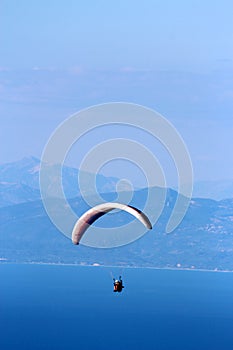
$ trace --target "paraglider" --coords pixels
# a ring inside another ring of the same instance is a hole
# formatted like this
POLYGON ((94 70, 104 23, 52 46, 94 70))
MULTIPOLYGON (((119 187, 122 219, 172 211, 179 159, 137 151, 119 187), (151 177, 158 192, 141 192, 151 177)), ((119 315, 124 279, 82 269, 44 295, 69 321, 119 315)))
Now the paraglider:
POLYGON ((123 287, 124 289, 122 278, 121 280, 121 276, 119 276, 119 280, 116 280, 114 277, 113 280, 114 284, 113 282, 114 287, 113 292, 122 292, 123 287))
POLYGON ((74 226, 72 233, 72 240, 75 245, 78 245, 81 239, 88 227, 94 223, 98 219, 102 216, 111 211, 117 209, 123 210, 131 214, 144 224, 148 229, 152 229, 152 226, 147 216, 143 212, 136 208, 129 205, 118 203, 106 202, 106 203, 98 205, 90 209, 86 212, 79 218, 74 226))
MULTIPOLYGON (((72 233, 72 240, 75 245, 78 245, 81 239, 88 228, 90 226, 98 219, 102 216, 111 211, 117 209, 125 211, 129 213, 139 220, 147 229, 152 229, 151 223, 147 216, 141 211, 138 209, 129 205, 118 203, 106 202, 106 203, 98 205, 90 209, 83 214, 77 221, 74 226, 72 233)), ((124 287, 121 275, 117 281, 114 277, 113 282, 114 287, 113 291, 120 293, 124 287)))

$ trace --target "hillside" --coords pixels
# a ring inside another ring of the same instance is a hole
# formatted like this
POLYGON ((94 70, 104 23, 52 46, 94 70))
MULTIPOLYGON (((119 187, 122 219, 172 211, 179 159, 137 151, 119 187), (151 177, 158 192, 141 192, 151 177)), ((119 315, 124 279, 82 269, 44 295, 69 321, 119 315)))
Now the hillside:
MULTIPOLYGON (((205 199, 192 199, 188 212, 179 227, 170 235, 165 234, 165 225, 170 214, 176 198, 176 192, 168 190, 166 204, 162 214, 152 230, 133 243, 119 248, 107 249, 98 249, 81 246, 74 246, 71 241, 60 233, 50 221, 40 200, 11 206, 0 209, 1 224, 0 247, 0 258, 10 262, 33 262, 79 264, 91 264, 96 263, 108 265, 137 266, 167 268, 187 268, 194 269, 227 270, 233 271, 233 200, 216 201, 205 199)), ((120 226, 131 219, 124 212, 109 216, 107 221, 100 222, 101 225, 120 226)), ((70 204, 75 208, 79 214, 83 213, 88 207, 81 197, 70 200, 70 204)), ((136 193, 134 203, 140 208, 140 201, 145 195, 145 189, 136 193)), ((109 200, 112 194, 107 194, 105 200, 109 200)))

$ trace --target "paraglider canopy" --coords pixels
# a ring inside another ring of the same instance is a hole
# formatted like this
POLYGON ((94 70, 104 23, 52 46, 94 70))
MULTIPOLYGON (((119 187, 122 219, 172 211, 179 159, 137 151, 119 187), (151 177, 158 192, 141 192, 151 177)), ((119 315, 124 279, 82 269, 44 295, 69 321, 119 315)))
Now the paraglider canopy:
POLYGON ((129 205, 118 203, 106 202, 108 203, 101 204, 94 207, 90 209, 81 216, 77 221, 73 229, 72 234, 72 239, 73 243, 77 245, 80 241, 85 232, 88 228, 91 225, 99 218, 109 212, 115 209, 118 209, 123 210, 129 213, 135 217, 145 225, 148 229, 152 229, 152 226, 148 218, 143 212, 136 208, 129 205))

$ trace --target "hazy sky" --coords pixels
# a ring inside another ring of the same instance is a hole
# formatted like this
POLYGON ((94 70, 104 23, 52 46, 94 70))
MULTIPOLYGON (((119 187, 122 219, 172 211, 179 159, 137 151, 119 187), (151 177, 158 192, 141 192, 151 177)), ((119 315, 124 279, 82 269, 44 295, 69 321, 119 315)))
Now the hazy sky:
POLYGON ((138 103, 155 109, 173 123, 184 139, 190 151, 194 167, 195 180, 222 179, 229 179, 233 177, 233 17, 233 4, 231 0, 215 1, 187 0, 147 1, 57 1, 1 0, 0 5, 0 71, 1 163, 16 160, 31 154, 40 158, 45 143, 56 126, 81 108, 104 102, 123 101, 138 103))

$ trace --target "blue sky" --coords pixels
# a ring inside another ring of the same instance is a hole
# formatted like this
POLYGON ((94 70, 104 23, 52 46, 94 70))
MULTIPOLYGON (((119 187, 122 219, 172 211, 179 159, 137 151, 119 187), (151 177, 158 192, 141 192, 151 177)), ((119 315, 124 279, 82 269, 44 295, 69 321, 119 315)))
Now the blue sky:
POLYGON ((204 1, 199 0, 187 1, 182 0, 152 1, 119 1, 115 3, 107 1, 49 1, 31 2, 27 0, 18 1, 4 0, 1 3, 1 36, 2 44, 1 55, 2 65, 12 68, 28 69, 37 66, 41 67, 68 68, 79 66, 100 69, 112 69, 116 67, 132 66, 138 69, 145 69, 192 68, 196 65, 215 67, 217 60, 232 59, 232 14, 233 6, 231 1, 204 1))
POLYGON ((124 101, 137 103, 153 108, 170 120, 182 135, 190 151, 194 167, 195 180, 222 179, 233 178, 232 150, 233 146, 233 23, 232 19, 233 1, 172 1, 120 1, 116 2, 102 1, 23 1, 2 0, 0 6, 0 71, 1 163, 16 160, 30 154, 40 157, 45 144, 54 128, 69 116, 82 108, 103 102, 116 101, 124 101))

